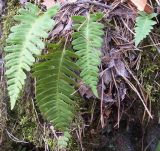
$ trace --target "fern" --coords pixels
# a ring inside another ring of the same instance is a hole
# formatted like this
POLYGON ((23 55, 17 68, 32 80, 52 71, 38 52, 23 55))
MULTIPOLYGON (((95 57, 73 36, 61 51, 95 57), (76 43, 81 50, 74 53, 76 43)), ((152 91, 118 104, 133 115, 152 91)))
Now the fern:
POLYGON ((149 34, 153 28, 153 25, 157 24, 155 23, 157 22, 152 20, 155 16, 156 18, 156 13, 148 14, 144 12, 139 12, 139 16, 136 18, 135 33, 135 43, 136 47, 145 37, 146 39, 147 34, 148 36, 149 34))
POLYGON ((19 9, 18 13, 20 14, 18 15, 17 15, 13 18, 17 21, 21 23, 11 28, 11 33, 6 41, 7 41, 7 46, 5 47, 5 51, 7 54, 5 57, 6 64, 5 65, 6 69, 7 82, 10 99, 11 105, 11 109, 13 109, 18 98, 20 92, 25 82, 26 76, 25 70, 26 71, 30 71, 31 67, 35 61, 35 56, 33 55, 39 55, 41 54, 41 50, 44 49, 45 45, 43 41, 41 40, 48 37, 48 31, 52 29, 55 23, 53 19, 50 18, 55 15, 58 10, 59 6, 60 5, 56 5, 43 14, 37 6, 31 3, 29 3, 23 8, 19 9))
POLYGON ((160 142, 159 140, 155 151, 160 151, 160 142))
POLYGON ((102 18, 102 13, 97 13, 95 14, 88 14, 86 17, 82 16, 73 16, 73 20, 75 24, 74 24, 73 28, 75 31, 73 34, 73 40, 72 42, 74 51, 75 50, 77 50, 76 53, 79 57, 77 63, 80 67, 82 71, 80 74, 85 84, 87 84, 92 90, 94 94, 94 95, 98 97, 97 89, 98 77, 98 70, 99 72, 98 66, 99 66, 101 62, 100 55, 101 57, 101 53, 99 49, 102 47, 103 40, 102 37, 104 35, 103 28, 104 27, 103 24, 97 22, 102 18))
POLYGON ((37 95, 36 96, 37 104, 40 109, 40 110, 45 117, 51 122, 52 122, 55 127, 56 128, 64 131, 69 125, 73 118, 74 114, 74 110, 75 106, 73 94, 75 90, 74 89, 73 85, 75 85, 76 84, 75 79, 79 77, 73 72, 79 69, 77 65, 73 63, 72 58, 77 58, 77 56, 71 51, 65 50, 61 51, 59 50, 55 50, 54 52, 44 56, 45 61, 43 62, 38 63, 34 68, 34 76, 35 74, 37 80, 36 83, 36 91, 37 95))
POLYGON ((59 137, 58 140, 58 145, 59 149, 66 149, 67 146, 70 138, 71 138, 71 136, 67 131, 63 133, 65 134, 64 135, 59 137))

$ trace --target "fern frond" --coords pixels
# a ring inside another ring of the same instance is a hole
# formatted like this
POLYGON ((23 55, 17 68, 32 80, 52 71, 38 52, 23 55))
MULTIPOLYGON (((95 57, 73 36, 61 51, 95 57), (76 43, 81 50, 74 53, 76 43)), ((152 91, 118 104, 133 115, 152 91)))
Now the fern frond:
POLYGON ((80 67, 82 71, 80 74, 80 75, 84 82, 86 84, 91 88, 94 94, 94 95, 98 97, 97 89, 99 65, 100 65, 101 61, 100 56, 101 58, 101 53, 100 49, 102 46, 103 41, 102 37, 104 34, 103 28, 104 28, 103 24, 99 23, 98 20, 100 20, 102 18, 102 14, 101 13, 98 13, 94 14, 88 14, 86 17, 82 16, 73 16, 74 25, 73 28, 75 31, 73 34, 73 39, 72 43, 74 51, 75 50, 77 50, 76 53, 79 57, 77 63, 80 67))
POLYGON ((67 146, 70 138, 71 138, 71 135, 66 131, 65 131, 63 136, 60 136, 58 139, 58 145, 59 149, 66 149, 67 146))
POLYGON ((75 92, 74 85, 76 84, 75 80, 79 77, 73 72, 79 69, 77 65, 72 61, 72 58, 76 59, 77 57, 74 52, 66 50, 60 51, 54 51, 54 52, 44 56, 45 61, 43 62, 38 63, 34 68, 34 74, 36 77, 36 98, 37 104, 40 109, 42 113, 55 127, 56 128, 60 130, 65 130, 69 125, 73 118, 74 114, 74 110, 75 106, 73 93, 75 92))
POLYGON ((153 28, 153 25, 157 24, 155 23, 157 22, 152 20, 155 16, 156 18, 156 13, 148 14, 144 12, 139 12, 139 16, 136 18, 135 33, 135 43, 136 47, 145 37, 146 39, 147 34, 148 36, 149 34, 153 28))
POLYGON ((5 57, 6 64, 5 65, 6 69, 7 82, 11 105, 11 109, 13 109, 18 98, 20 92, 25 82, 26 76, 25 70, 26 71, 30 71, 31 67, 35 61, 35 55, 40 55, 42 50, 45 46, 43 39, 48 37, 48 31, 52 29, 55 23, 53 19, 51 18, 55 15, 59 8, 59 5, 56 5, 43 14, 37 6, 31 3, 29 3, 23 8, 19 9, 18 13, 20 14, 18 15, 17 15, 13 18, 17 21, 21 23, 11 28, 11 33, 6 41, 7 41, 7 45, 4 50, 7 54, 5 57))

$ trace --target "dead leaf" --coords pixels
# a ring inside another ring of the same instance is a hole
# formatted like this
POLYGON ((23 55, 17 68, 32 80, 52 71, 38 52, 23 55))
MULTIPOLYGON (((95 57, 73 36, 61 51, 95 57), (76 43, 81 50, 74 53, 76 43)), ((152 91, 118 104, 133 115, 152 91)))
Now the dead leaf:
POLYGON ((115 59, 114 61, 115 67, 117 74, 123 77, 128 77, 128 73, 125 67, 125 64, 119 59, 115 59))
MULTIPOLYGON (((3 0, 0 0, 0 15, 3 11, 4 4, 3 0)), ((1 35, 1 31, 0 33, 1 35)))
POLYGON ((91 89, 84 84, 82 84, 79 89, 79 92, 82 97, 85 96, 87 98, 95 97, 91 89))
POLYGON ((45 7, 46 6, 47 9, 53 6, 54 6, 55 2, 55 0, 44 0, 44 2, 42 3, 45 7))
POLYGON ((64 34, 67 30, 68 31, 71 30, 72 24, 72 22, 71 17, 68 22, 63 31, 64 34))
POLYGON ((19 0, 20 4, 26 4, 27 2, 27 0, 20 0, 20 2, 19 0))
POLYGON ((112 78, 111 71, 112 70, 108 69, 103 73, 102 79, 103 78, 105 84, 107 84, 108 85, 111 81, 112 83, 112 78))
POLYGON ((153 8, 148 4, 147 5, 147 0, 130 0, 137 8, 139 11, 145 11, 147 13, 152 13, 153 12, 153 8))
POLYGON ((132 4, 133 2, 134 4, 137 8, 138 10, 143 11, 144 11, 145 8, 147 4, 147 0, 131 0, 132 4))
POLYGON ((115 99, 114 101, 112 94, 110 93, 107 94, 103 93, 103 99, 105 103, 111 102, 112 102, 112 103, 117 101, 115 99))
POLYGON ((127 92, 127 90, 124 82, 121 82, 119 85, 119 94, 122 102, 124 100, 127 92))
POLYGON ((77 1, 78 0, 68 0, 68 2, 73 3, 77 1))
POLYGON ((57 35, 63 30, 64 26, 64 25, 60 23, 58 26, 57 24, 57 26, 53 31, 51 35, 53 38, 56 34, 57 35))

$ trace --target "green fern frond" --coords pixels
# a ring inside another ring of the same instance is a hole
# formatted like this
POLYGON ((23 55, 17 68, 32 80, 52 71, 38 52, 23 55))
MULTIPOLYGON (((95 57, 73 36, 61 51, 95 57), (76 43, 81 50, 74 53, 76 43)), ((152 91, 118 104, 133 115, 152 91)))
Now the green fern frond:
POLYGON ((104 28, 103 24, 99 23, 98 20, 100 20, 102 18, 103 14, 101 13, 98 13, 94 14, 88 14, 86 17, 82 16, 73 16, 74 25, 73 28, 75 31, 73 34, 73 39, 72 43, 74 51, 75 50, 77 50, 76 53, 79 57, 77 63, 80 67, 82 71, 80 74, 80 75, 84 82, 86 84, 91 88, 94 94, 94 95, 98 97, 97 89, 99 65, 100 65, 101 61, 100 56, 101 58, 101 53, 100 49, 102 46, 103 41, 102 37, 104 34, 103 28, 104 28))
POLYGON ((158 141, 156 149, 156 151, 160 151, 160 141, 158 141))
POLYGON ((73 57, 75 60, 77 57, 74 52, 66 50, 60 51, 62 50, 55 50, 55 51, 44 56, 45 61, 39 63, 35 65, 34 70, 34 74, 36 77, 36 96, 37 104, 40 109, 42 113, 55 127, 56 128, 60 130, 66 130, 72 120, 74 116, 74 107, 75 109, 74 97, 73 93, 75 92, 74 85, 76 84, 75 79, 80 78, 73 72, 79 70, 78 66, 72 61, 73 57))
POLYGON ((153 25, 157 24, 156 23, 156 21, 151 20, 155 17, 156 17, 157 14, 156 13, 148 14, 144 12, 139 12, 139 16, 136 18, 135 33, 135 43, 136 47, 145 37, 146 39, 147 34, 148 36, 149 34, 153 28, 153 25))
POLYGON ((18 14, 13 18, 17 21, 21 23, 11 28, 11 33, 6 41, 7 41, 7 46, 5 47, 5 51, 7 54, 5 57, 6 64, 5 65, 6 69, 7 82, 11 105, 11 109, 13 109, 18 98, 20 92, 25 82, 26 76, 25 70, 26 71, 30 71, 31 67, 35 61, 35 56, 33 55, 40 55, 42 50, 45 46, 43 39, 48 37, 48 32, 52 29, 55 24, 54 20, 51 18, 55 15, 59 8, 59 5, 56 5, 48 10, 43 14, 37 6, 31 3, 29 3, 23 8, 19 9, 18 14))
POLYGON ((66 149, 67 146, 70 138, 71 138, 71 135, 66 131, 65 131, 63 136, 60 136, 58 139, 58 145, 59 149, 66 149))

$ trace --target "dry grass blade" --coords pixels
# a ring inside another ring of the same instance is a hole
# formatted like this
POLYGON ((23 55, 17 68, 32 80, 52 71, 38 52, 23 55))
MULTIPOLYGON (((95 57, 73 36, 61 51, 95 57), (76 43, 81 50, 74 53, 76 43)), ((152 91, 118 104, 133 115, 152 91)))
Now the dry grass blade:
POLYGON ((144 102, 145 102, 142 98, 140 94, 134 85, 125 77, 122 78, 126 81, 126 82, 137 95, 141 101, 145 109, 150 117, 153 118, 149 110, 144 102))

